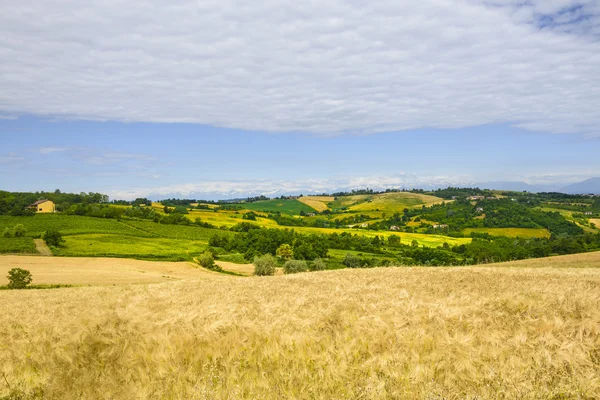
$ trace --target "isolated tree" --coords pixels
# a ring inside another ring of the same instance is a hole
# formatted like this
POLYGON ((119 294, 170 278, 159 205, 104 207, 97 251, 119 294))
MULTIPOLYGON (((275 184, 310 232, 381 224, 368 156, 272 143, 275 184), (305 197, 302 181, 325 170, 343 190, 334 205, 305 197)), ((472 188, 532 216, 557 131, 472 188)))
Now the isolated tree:
POLYGON ((284 273, 286 274, 290 274, 304 272, 308 271, 308 266, 306 262, 307 261, 299 260, 290 260, 284 263, 284 273))
POLYGON ((12 268, 8 273, 8 277, 9 281, 8 288, 13 289, 23 289, 27 287, 32 281, 32 276, 30 271, 18 268, 12 268))
POLYGON ((57 247, 61 245, 64 241, 62 234, 58 231, 54 230, 48 230, 43 234, 42 238, 46 243, 47 245, 57 247))
POLYGON ((414 247, 418 247, 419 244, 417 240, 413 240, 411 243, 411 246, 414 247))
POLYGON ((213 255, 210 251, 204 251, 198 258, 198 263, 203 267, 209 269, 216 269, 217 265, 215 263, 213 255))
POLYGON ((293 251, 292 247, 288 244, 284 243, 276 250, 276 254, 277 256, 282 258, 285 260, 289 260, 291 259, 293 255, 293 251))
POLYGON ((267 254, 260 257, 255 257, 254 262, 254 268, 255 266, 254 274, 258 276, 271 276, 275 274, 276 260, 271 254, 267 254))

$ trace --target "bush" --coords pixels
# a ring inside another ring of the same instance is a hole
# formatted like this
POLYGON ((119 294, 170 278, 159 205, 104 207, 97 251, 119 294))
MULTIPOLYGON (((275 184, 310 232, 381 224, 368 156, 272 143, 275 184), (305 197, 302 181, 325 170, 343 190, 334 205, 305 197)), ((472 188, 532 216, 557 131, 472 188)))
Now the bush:
POLYGON ((276 261, 275 257, 268 254, 260 257, 255 257, 254 261, 254 265, 255 269, 254 274, 258 276, 271 276, 275 274, 276 261))
POLYGON ((308 271, 308 266, 306 262, 307 261, 295 260, 288 260, 284 265, 284 273, 286 274, 290 274, 304 272, 308 271))
POLYGON ((8 277, 9 281, 8 288, 13 289, 23 289, 27 287, 32 281, 32 276, 30 271, 18 268, 12 268, 8 273, 8 277))
POLYGON ((4 229, 2 236, 5 238, 11 238, 13 235, 13 230, 12 230, 8 227, 4 229))
POLYGON ((64 241, 62 235, 59 231, 53 230, 49 230, 44 233, 42 237, 46 244, 50 246, 59 247, 64 241))
POLYGON ((213 254, 209 251, 205 251, 205 252, 201 254, 198 258, 198 263, 203 267, 209 269, 214 269, 218 268, 214 261, 213 254))
POLYGON ((276 250, 276 254, 277 256, 282 258, 285 260, 289 260, 291 259, 293 255, 293 251, 292 247, 288 244, 284 243, 276 250))
POLYGON ((347 253, 344 258, 343 263, 346 267, 351 268, 359 268, 362 266, 362 262, 361 258, 358 257, 349 253, 347 253))
POLYGON ((321 271, 326 269, 326 265, 324 261, 320 258, 316 258, 318 259, 315 259, 311 266, 311 270, 314 271, 321 271))
POLYGON ((20 224, 18 224, 13 227, 13 233, 14 237, 24 237, 27 230, 24 225, 20 224))

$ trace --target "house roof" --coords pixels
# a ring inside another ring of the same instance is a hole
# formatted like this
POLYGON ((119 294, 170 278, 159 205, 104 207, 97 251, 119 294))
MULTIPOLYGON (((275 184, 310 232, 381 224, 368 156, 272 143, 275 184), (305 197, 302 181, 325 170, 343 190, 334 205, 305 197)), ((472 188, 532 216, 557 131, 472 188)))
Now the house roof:
POLYGON ((45 202, 47 202, 51 200, 43 199, 37 201, 30 205, 32 206, 36 206, 45 202))

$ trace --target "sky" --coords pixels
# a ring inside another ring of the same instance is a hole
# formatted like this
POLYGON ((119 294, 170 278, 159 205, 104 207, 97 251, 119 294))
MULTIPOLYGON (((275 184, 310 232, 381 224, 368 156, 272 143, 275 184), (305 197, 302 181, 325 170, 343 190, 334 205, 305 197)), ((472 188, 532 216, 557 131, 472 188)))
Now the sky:
POLYGON ((229 198, 260 194, 268 195, 329 192, 337 189, 448 186, 494 181, 518 181, 555 187, 600 175, 600 2, 595 0, 518 0, 327 1, 182 1, 168 5, 158 1, 22 1, 18 3, 0 0, 0 190, 23 191, 51 190, 103 192, 115 198, 155 197, 229 198))

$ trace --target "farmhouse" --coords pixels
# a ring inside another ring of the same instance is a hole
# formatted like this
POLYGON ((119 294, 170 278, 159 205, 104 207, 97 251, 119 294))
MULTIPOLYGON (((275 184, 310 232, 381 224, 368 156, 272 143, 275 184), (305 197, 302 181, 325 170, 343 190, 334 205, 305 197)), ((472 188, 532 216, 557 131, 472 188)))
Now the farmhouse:
POLYGON ((401 229, 397 226, 393 225, 392 227, 391 225, 389 229, 393 231, 398 231, 401 229))
POLYGON ((467 200, 484 200, 485 198, 485 196, 473 195, 475 196, 471 196, 467 197, 467 200))
POLYGON ((481 207, 477 207, 476 210, 478 212, 482 212, 485 210, 481 207))
POLYGON ((437 225, 433 225, 433 229, 447 229, 449 226, 446 224, 435 224, 437 225))
POLYGON ((56 211, 55 207, 55 203, 53 201, 45 199, 42 199, 37 201, 29 206, 28 209, 30 209, 34 210, 38 213, 52 213, 56 211))
POLYGON ((584 215, 593 215, 593 212, 588 212, 590 211, 586 212, 585 211, 584 215))

